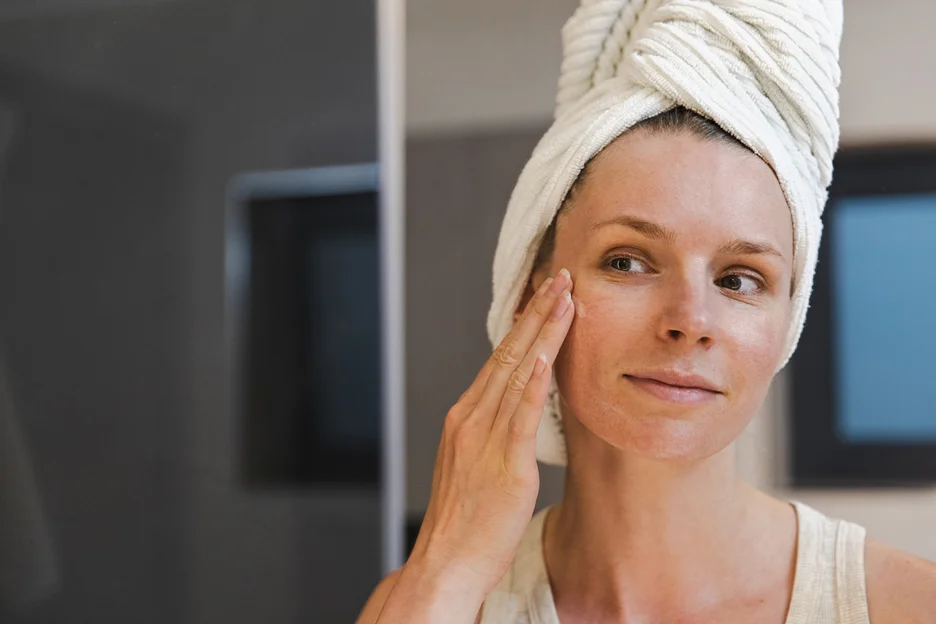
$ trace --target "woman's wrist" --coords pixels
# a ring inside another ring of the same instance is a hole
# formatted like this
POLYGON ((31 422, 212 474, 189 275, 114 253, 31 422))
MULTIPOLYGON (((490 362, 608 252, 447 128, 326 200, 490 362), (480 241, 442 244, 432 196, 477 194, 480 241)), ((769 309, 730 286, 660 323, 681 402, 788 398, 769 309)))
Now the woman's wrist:
POLYGON ((378 620, 378 624, 393 624, 400 622, 426 624, 447 623, 457 624, 462 623, 473 624, 487 594, 487 590, 475 575, 461 565, 442 565, 424 560, 411 560, 404 565, 397 581, 386 602, 378 620))

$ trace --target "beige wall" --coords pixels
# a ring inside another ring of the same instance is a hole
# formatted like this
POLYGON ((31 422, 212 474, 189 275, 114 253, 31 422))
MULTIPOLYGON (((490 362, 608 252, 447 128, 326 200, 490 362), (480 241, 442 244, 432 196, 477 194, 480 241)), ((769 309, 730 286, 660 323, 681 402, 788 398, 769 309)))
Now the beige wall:
MULTIPOLYGON (((546 125, 550 117, 560 57, 559 28, 578 3, 574 0, 408 0, 407 121, 409 136, 424 142, 435 136, 511 133, 514 128, 546 125)), ((841 115, 843 143, 936 139, 936 38, 931 33, 936 20, 936 3, 931 0, 846 0, 842 58, 841 115)), ((796 491, 784 487, 787 374, 781 372, 763 408, 739 442, 739 460, 743 473, 758 486, 784 497, 799 499, 825 512, 866 525, 871 536, 936 560, 936 489, 853 491, 796 491)), ((426 426, 431 414, 410 411, 410 509, 416 512, 428 497, 428 481, 413 472, 431 469, 437 423, 426 426)), ((562 476, 553 471, 544 476, 543 487, 548 498, 558 496, 562 476)), ((408 189, 421 188, 421 172, 411 164, 408 189)), ((409 384, 410 392, 419 387, 418 379, 409 384)), ((483 340, 483 328, 479 328, 475 340, 483 340)))
MULTIPOLYGON (((412 134, 480 128, 486 129, 545 121, 550 118, 561 56, 560 28, 578 4, 578 0, 408 0, 407 125, 412 134)), ((917 139, 936 136, 936 115, 932 114, 936 95, 936 38, 932 33, 936 20, 936 3, 931 0, 845 0, 845 26, 840 58, 843 71, 841 117, 844 141, 849 143, 873 139, 917 139)))
POLYGON ((561 57, 560 28, 578 4, 577 0, 407 0, 407 125, 410 132, 419 134, 505 127, 547 121, 551 115, 561 57))

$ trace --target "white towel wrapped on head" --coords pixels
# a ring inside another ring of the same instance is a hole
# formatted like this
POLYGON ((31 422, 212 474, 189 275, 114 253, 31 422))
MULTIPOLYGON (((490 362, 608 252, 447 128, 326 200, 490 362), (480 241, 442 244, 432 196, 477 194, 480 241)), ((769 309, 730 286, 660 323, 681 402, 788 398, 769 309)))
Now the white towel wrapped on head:
MULTIPOLYGON (((487 323, 489 339, 496 346, 510 330, 543 236, 580 171, 593 156, 634 124, 680 105, 709 118, 746 145, 774 169, 791 211, 794 231, 793 307, 781 369, 794 351, 805 321, 822 228, 821 217, 831 179, 833 155, 838 145, 838 87, 840 80, 838 54, 842 25, 842 0, 584 0, 562 30, 564 51, 555 120, 533 152, 511 196, 501 230, 493 265, 493 300, 487 323)), ((555 381, 537 437, 537 457, 545 463, 565 465, 566 454, 555 381)))

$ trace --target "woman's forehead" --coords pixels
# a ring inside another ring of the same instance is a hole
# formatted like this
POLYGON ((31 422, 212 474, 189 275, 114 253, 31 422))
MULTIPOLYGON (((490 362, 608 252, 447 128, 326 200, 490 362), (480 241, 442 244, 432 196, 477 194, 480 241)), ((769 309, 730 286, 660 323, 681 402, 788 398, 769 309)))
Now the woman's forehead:
POLYGON ((792 256, 792 220, 783 192, 771 168, 754 154, 729 143, 696 137, 688 133, 671 134, 636 132, 621 137, 606 148, 589 164, 587 176, 571 201, 571 209, 564 219, 563 229, 581 236, 596 236, 611 223, 641 222, 645 231, 656 232, 658 238, 682 238, 706 234, 716 237, 769 239, 786 255, 792 256))

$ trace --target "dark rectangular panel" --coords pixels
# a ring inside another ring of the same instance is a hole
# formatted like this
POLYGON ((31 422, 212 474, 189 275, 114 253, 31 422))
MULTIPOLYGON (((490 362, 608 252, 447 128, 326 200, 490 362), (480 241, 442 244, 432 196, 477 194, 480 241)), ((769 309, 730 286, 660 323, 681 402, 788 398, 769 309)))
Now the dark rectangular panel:
POLYGON ((247 207, 249 251, 249 287, 244 370, 243 475, 250 484, 362 485, 379 486, 380 433, 380 336, 378 198, 376 191, 339 195, 251 200, 247 207))
POLYGON ((936 305, 932 292, 935 285, 927 258, 936 243, 936 146, 846 149, 836 156, 834 178, 825 215, 826 233, 821 246, 808 319, 793 364, 792 479, 795 486, 838 486, 855 487, 930 484, 936 481, 936 411, 930 396, 932 371, 928 336, 936 305))

